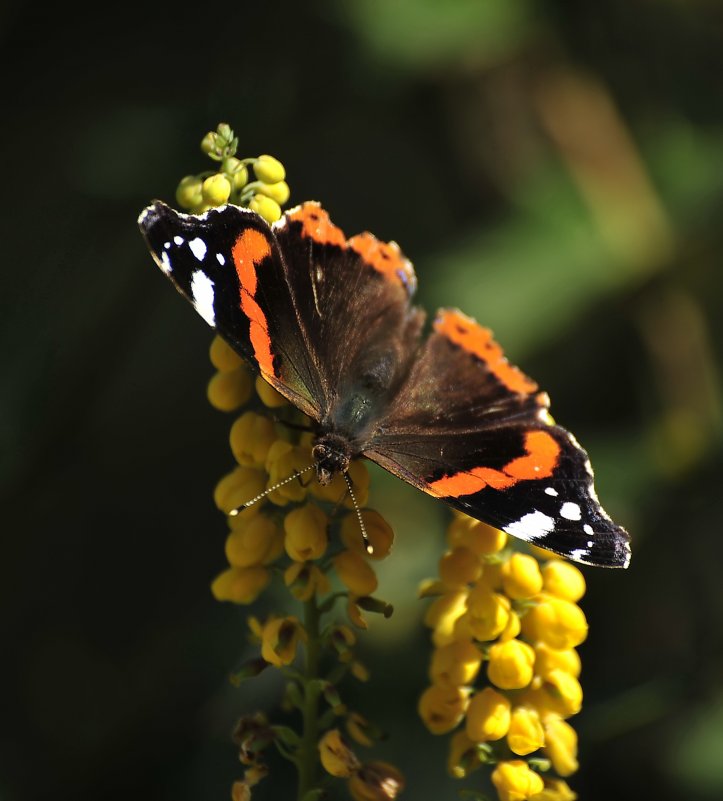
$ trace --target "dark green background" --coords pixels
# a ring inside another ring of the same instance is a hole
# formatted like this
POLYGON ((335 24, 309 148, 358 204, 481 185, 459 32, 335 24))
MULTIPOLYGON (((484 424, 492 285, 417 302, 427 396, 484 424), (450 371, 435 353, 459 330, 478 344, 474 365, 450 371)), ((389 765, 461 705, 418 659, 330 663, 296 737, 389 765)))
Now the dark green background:
MULTIPOLYGON (((225 523, 212 506, 211 487, 231 463, 226 440, 230 420, 206 405, 208 331, 153 268, 134 223, 141 208, 154 196, 170 200, 179 177, 206 168, 197 141, 221 120, 237 128, 243 154, 274 153, 287 167, 293 201, 319 198, 348 233, 366 229, 399 242, 416 265, 424 306, 457 305, 493 328, 509 353, 552 394, 555 418, 572 428, 591 453, 605 507, 633 533, 633 566, 625 573, 587 569, 590 638, 582 648, 586 705, 575 723, 581 734, 581 772, 572 780, 582 799, 717 799, 723 795, 722 491, 720 350, 723 343, 723 103, 723 16, 716 2, 614 0, 598 3, 510 0, 320 0, 301 3, 207 4, 187 13, 168 5, 102 7, 95 15, 69 6, 14 3, 0 13, 3 181, 0 410, 2 682, 0 797, 3 801, 225 798, 240 770, 228 732, 242 710, 274 707, 280 687, 270 674, 238 692, 225 679, 244 651, 245 609, 215 603, 207 586, 224 564, 225 523)), ((454 798, 456 786, 444 776, 445 739, 428 736, 414 714, 430 653, 415 585, 432 572, 443 545, 444 509, 393 479, 375 473, 373 502, 398 528, 396 551, 380 571, 380 594, 397 606, 391 622, 375 618, 361 648, 374 680, 344 696, 390 731, 376 756, 394 760, 408 776, 408 799, 454 798)), ((257 796, 281 799, 283 765, 257 796)))

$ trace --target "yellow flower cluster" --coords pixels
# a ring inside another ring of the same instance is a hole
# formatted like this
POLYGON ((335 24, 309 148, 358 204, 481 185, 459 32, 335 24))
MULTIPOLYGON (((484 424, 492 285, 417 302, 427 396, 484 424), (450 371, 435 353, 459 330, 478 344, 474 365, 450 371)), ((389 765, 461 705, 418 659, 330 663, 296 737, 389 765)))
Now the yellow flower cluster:
POLYGON ((453 777, 462 778, 484 763, 495 766, 491 776, 501 801, 570 801, 576 797, 563 778, 542 777, 538 770, 551 767, 558 777, 567 777, 577 770, 577 736, 566 719, 580 711, 583 693, 578 679, 581 667, 576 648, 587 637, 587 620, 577 603, 585 592, 585 581, 578 568, 539 549, 531 549, 540 557, 511 550, 505 533, 456 512, 447 532, 448 550, 440 560, 439 579, 426 583, 421 594, 435 597, 426 614, 425 622, 431 629, 434 648, 429 671, 431 684, 419 700, 419 714, 431 733, 446 734, 464 723, 464 727, 452 736, 448 767, 453 777))
MULTIPOLYGON (((272 614, 264 621, 249 619, 252 638, 260 645, 260 659, 245 664, 234 678, 240 682, 268 666, 285 669, 297 660, 300 645, 305 647, 307 668, 312 655, 324 650, 335 659, 329 672, 334 684, 347 672, 364 682, 368 677, 365 667, 354 656, 355 633, 348 625, 319 626, 320 615, 332 610, 336 598, 346 598, 348 619, 359 628, 367 627, 362 611, 388 613, 389 606, 373 597, 378 580, 370 561, 382 559, 390 553, 394 532, 384 518, 373 509, 360 509, 373 554, 367 553, 352 499, 342 475, 323 488, 310 473, 312 433, 297 431, 309 422, 260 377, 254 379, 244 361, 218 336, 210 347, 210 358, 217 371, 208 384, 209 402, 220 410, 241 412, 230 428, 230 448, 237 465, 219 481, 213 496, 217 507, 227 515, 229 530, 224 549, 229 565, 211 584, 216 600, 251 605, 277 575, 288 590, 290 605, 301 604, 305 619, 295 614, 272 614), (276 421, 275 414, 282 414, 289 426, 276 421), (247 508, 239 508, 252 499, 258 500, 247 508)), ((354 764, 347 775, 334 763, 332 729, 324 737, 315 758, 333 775, 347 779, 350 793, 358 801, 394 798, 404 784, 398 770, 383 763, 354 764)), ((362 744, 372 745, 368 726, 359 714, 346 708, 331 690, 318 693, 321 676, 308 676, 310 684, 287 693, 304 710, 310 694, 326 698, 334 721, 345 717, 348 731, 362 744)), ((362 462, 350 465, 349 474, 358 506, 367 504, 370 477, 362 462)), ((235 793, 249 797, 260 767, 255 762, 253 775, 236 784, 235 793)), ((297 742, 285 747, 298 760, 304 749, 297 742)))
POLYGON ((195 175, 187 175, 180 182, 176 191, 176 199, 180 207, 196 214, 229 202, 248 207, 272 223, 281 217, 281 206, 288 201, 290 192, 287 182, 284 167, 276 158, 269 155, 240 159, 236 157, 238 141, 229 125, 221 122, 215 131, 208 132, 201 142, 201 149, 213 160, 219 162, 219 169, 195 175), (255 180, 250 180, 249 167, 253 172, 255 180))
MULTIPOLYGON (((225 548, 229 566, 211 585, 216 599, 243 604, 252 603, 269 583, 275 566, 285 557, 287 564, 282 573, 286 585, 297 600, 306 601, 314 595, 323 596, 331 591, 330 572, 342 583, 349 600, 352 622, 365 627, 358 605, 359 600, 373 594, 377 588, 377 578, 368 560, 380 560, 389 554, 393 540, 393 530, 379 513, 371 509, 363 509, 361 514, 373 552, 371 556, 366 552, 354 506, 343 477, 339 474, 328 486, 322 486, 313 478, 306 481, 302 477, 279 486, 252 505, 234 514, 236 509, 288 478, 308 469, 311 464, 311 433, 299 435, 273 420, 269 410, 286 406, 287 418, 297 426, 300 418, 281 396, 260 377, 254 380, 246 364, 219 336, 211 344, 210 355, 217 372, 209 382, 208 397, 213 406, 229 412, 249 402, 255 389, 262 408, 244 410, 230 428, 230 449, 238 465, 218 483, 214 495, 217 507, 228 515, 229 533, 225 548), (343 547, 331 553, 328 533, 332 520, 325 506, 343 510, 339 523, 339 539, 343 547)), ((369 476, 363 462, 352 462, 349 473, 357 502, 361 507, 368 501, 369 476)))

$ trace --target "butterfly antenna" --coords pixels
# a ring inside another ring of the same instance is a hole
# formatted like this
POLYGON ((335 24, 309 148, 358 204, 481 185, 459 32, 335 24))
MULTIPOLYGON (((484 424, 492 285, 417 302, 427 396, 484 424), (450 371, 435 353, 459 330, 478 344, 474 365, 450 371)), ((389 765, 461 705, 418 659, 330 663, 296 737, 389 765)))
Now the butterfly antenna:
POLYGON ((343 474, 359 523, 363 540, 366 551, 370 556, 374 553, 374 549, 369 540, 366 528, 362 516, 360 508, 358 504, 352 488, 352 484, 347 472, 344 472, 343 474))
POLYGON ((228 513, 231 516, 236 516, 242 511, 250 507, 277 489, 295 480, 314 468, 314 464, 312 464, 300 471, 296 471, 290 476, 274 485, 258 495, 228 513))

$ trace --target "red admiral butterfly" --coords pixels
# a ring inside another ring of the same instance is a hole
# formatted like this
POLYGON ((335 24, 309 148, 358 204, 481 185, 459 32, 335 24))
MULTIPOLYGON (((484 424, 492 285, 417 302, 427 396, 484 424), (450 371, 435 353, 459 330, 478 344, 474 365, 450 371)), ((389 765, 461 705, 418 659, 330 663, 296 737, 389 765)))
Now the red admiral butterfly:
POLYGON ((609 519, 596 498, 589 459, 570 433, 553 422, 548 411, 549 399, 536 383, 507 361, 490 331, 455 309, 439 309, 428 337, 422 338, 425 313, 410 303, 417 282, 413 268, 395 243, 383 243, 367 232, 347 239, 318 203, 308 202, 291 210, 272 226, 250 210, 229 205, 197 215, 180 214, 158 201, 142 212, 138 222, 156 263, 205 320, 278 391, 315 422, 316 438, 312 453, 319 482, 326 483, 358 456, 370 459, 417 488, 505 532, 585 564, 626 568, 630 558, 629 535, 609 519))

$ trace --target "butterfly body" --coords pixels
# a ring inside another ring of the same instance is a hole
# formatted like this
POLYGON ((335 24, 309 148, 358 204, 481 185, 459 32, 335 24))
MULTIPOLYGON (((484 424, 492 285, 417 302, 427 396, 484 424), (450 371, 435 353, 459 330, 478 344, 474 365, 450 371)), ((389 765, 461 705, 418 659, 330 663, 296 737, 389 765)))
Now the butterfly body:
POLYGON ((316 433, 312 451, 318 481, 324 485, 356 458, 368 458, 424 492, 504 531, 580 562, 604 566, 627 566, 630 557, 629 536, 606 515, 595 495, 591 468, 586 454, 569 432, 554 423, 548 413, 549 399, 528 376, 509 363, 489 331, 456 309, 439 309, 426 336, 425 313, 410 302, 417 285, 413 268, 395 243, 383 243, 367 232, 348 239, 317 203, 304 203, 271 226, 251 211, 230 205, 198 215, 181 215, 158 201, 143 212, 138 222, 156 263, 194 307, 267 381, 314 422, 316 433))

